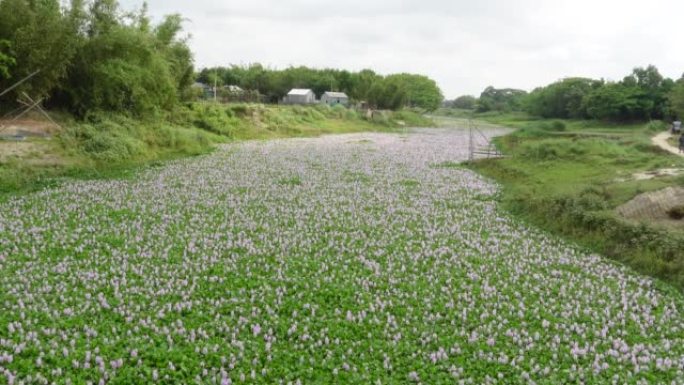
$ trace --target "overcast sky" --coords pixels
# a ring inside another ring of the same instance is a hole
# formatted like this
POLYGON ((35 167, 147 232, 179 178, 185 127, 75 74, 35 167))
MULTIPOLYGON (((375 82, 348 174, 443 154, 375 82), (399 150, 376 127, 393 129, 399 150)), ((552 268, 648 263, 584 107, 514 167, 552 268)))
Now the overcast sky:
MULTIPOLYGON (((260 62, 264 65, 279 68, 290 66, 330 67, 352 70, 370 68, 382 74, 405 72, 425 74, 436 80, 446 96, 451 98, 464 94, 478 95, 487 86, 519 88, 529 90, 567 76, 582 76, 620 80, 636 66, 656 65, 664 76, 679 78, 684 71, 684 0, 467 0, 147 0, 151 13, 157 19, 165 14, 180 13, 188 19, 186 24, 197 67, 260 62)), ((121 0, 122 7, 130 9, 140 6, 142 0, 121 0)))

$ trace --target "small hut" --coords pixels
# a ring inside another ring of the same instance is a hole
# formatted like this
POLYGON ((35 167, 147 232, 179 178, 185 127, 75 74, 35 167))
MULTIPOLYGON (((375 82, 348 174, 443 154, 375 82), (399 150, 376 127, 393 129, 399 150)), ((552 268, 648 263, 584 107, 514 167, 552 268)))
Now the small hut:
POLYGON ((284 104, 312 104, 316 102, 316 96, 314 92, 310 89, 292 89, 285 97, 283 101, 284 104))
POLYGON ((231 93, 238 94, 243 93, 244 91, 242 88, 236 85, 227 85, 223 88, 227 91, 231 93))
POLYGON ((329 105, 335 105, 339 104, 345 106, 349 105, 349 98, 345 93, 341 92, 335 92, 329 91, 325 92, 321 98, 321 103, 329 105))
POLYGON ((197 82, 195 82, 191 87, 200 98, 206 99, 210 99, 214 97, 214 88, 211 86, 203 83, 197 82))

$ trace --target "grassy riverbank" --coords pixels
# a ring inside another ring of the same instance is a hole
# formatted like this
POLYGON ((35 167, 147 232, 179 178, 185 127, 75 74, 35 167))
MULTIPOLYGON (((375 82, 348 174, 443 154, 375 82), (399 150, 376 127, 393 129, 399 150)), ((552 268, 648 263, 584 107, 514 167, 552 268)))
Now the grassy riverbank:
POLYGON ((0 141, 0 197, 26 191, 34 191, 59 182, 60 178, 76 178, 119 177, 133 174, 139 168, 165 160, 208 153, 217 144, 239 140, 318 136, 328 134, 368 131, 391 131, 406 125, 411 126, 432 125, 430 121, 411 111, 379 112, 370 120, 353 110, 323 106, 267 106, 263 105, 194 103, 180 107, 173 112, 152 119, 138 120, 119 115, 95 113, 78 122, 64 115, 58 120, 64 128, 51 138, 33 138, 20 142, 0 141))
POLYGON ((481 160, 473 163, 472 168, 500 183, 503 187, 501 199, 504 208, 535 225, 565 236, 607 256, 631 266, 640 272, 666 280, 679 288, 684 288, 684 228, 681 221, 667 220, 657 221, 647 218, 625 220, 616 213, 616 208, 641 194, 673 186, 684 186, 684 176, 640 177, 656 170, 684 168, 684 160, 663 151, 651 144, 650 138, 665 127, 660 121, 647 124, 610 124, 592 121, 540 120, 521 114, 490 114, 474 118, 518 129, 509 135, 497 139, 496 143, 506 156, 502 159, 481 160))

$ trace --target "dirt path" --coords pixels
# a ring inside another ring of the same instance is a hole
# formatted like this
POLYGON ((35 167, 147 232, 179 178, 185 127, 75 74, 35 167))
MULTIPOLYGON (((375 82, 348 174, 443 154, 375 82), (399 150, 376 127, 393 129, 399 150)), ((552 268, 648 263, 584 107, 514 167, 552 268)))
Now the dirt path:
POLYGON ((657 146, 673 154, 684 157, 684 153, 681 153, 679 149, 668 142, 668 140, 671 136, 670 131, 665 132, 661 133, 652 138, 652 143, 657 146))

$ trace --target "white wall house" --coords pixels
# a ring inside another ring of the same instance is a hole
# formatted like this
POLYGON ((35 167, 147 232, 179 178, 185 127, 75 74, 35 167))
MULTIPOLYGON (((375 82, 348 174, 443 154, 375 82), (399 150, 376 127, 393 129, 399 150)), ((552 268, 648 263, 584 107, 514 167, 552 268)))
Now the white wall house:
POLYGON ((321 98, 321 104, 334 105, 340 104, 346 106, 349 104, 349 98, 345 93, 341 92, 333 92, 329 91, 325 92, 321 98))
POLYGON ((316 102, 316 96, 314 92, 310 89, 293 89, 284 97, 283 103, 288 104, 312 104, 316 102))
POLYGON ((245 91, 240 87, 236 85, 227 85, 223 87, 225 88, 224 89, 232 93, 241 93, 245 91))

